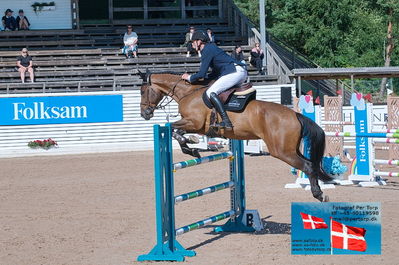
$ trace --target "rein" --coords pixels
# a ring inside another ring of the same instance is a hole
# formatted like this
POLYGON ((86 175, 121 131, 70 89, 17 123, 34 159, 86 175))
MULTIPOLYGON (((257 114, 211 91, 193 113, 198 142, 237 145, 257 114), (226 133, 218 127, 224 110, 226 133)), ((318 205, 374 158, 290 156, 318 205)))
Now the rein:
MULTIPOLYGON (((177 86, 183 79, 179 79, 169 91, 166 95, 161 101, 154 109, 165 109, 165 107, 171 103, 174 99, 173 98, 175 90, 177 86), (167 97, 170 97, 170 101, 169 99, 166 103, 163 102, 167 100, 167 97)), ((206 86, 202 86, 195 89, 191 92, 184 96, 180 98, 177 98, 176 102, 179 103, 182 99, 186 97, 203 88, 206 88, 210 86, 208 85, 204 85, 206 86)), ((152 87, 151 88, 152 90, 152 87)))
MULTIPOLYGON (((149 111, 153 111, 159 109, 163 110, 167 115, 167 119, 169 122, 169 117, 176 117, 180 114, 172 115, 168 113, 167 113, 165 109, 174 99, 173 96, 176 96, 176 100, 175 101, 178 103, 184 98, 199 90, 204 88, 209 87, 209 85, 205 85, 194 89, 194 90, 180 98, 179 99, 175 94, 175 92, 176 88, 181 81, 183 81, 183 79, 179 79, 167 93, 159 103, 155 106, 151 106, 150 99, 150 93, 147 93, 147 102, 146 104, 140 103, 140 105, 145 105, 149 111), (171 97, 168 101, 167 97, 171 97)), ((154 91, 154 90, 150 84, 148 88, 154 91)))
MULTIPOLYGON (((161 101, 155 108, 156 109, 165 109, 166 106, 170 104, 173 100, 174 93, 177 86, 182 80, 183 79, 179 79, 174 85, 173 87, 161 101), (170 101, 169 99, 166 103, 163 102, 167 100, 167 97, 170 97, 170 101)), ((178 98, 179 102, 181 99, 178 98)))

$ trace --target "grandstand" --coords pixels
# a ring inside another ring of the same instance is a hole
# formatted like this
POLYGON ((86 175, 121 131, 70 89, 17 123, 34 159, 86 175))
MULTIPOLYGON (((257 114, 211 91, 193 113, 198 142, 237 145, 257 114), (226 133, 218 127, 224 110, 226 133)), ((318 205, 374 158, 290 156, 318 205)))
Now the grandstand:
MULTIPOLYGON (((217 37, 219 45, 230 53, 233 49, 234 45, 239 44, 243 45, 244 55, 248 58, 251 45, 254 40, 248 33, 250 25, 245 24, 245 18, 234 6, 226 9, 225 16, 205 18, 185 18, 170 20, 151 19, 123 21, 116 20, 103 24, 89 24, 79 23, 75 28, 71 23, 71 29, 35 29, 28 31, 0 32, 0 93, 18 93, 43 92, 117 90, 135 89, 142 84, 137 71, 148 69, 154 72, 161 71, 194 72, 198 70, 200 59, 196 57, 185 58, 186 48, 181 47, 188 25, 194 25, 197 29, 202 30, 211 27, 217 37), (27 47, 33 59, 35 72, 35 83, 21 83, 16 66, 16 59, 22 47, 27 47), (139 36, 139 58, 131 59, 126 59, 120 51, 126 23, 131 23, 139 36)), ((281 79, 278 74, 270 73, 266 76, 257 76, 255 69, 249 66, 249 78, 251 82, 258 84, 270 84, 285 83, 289 78, 281 79)))

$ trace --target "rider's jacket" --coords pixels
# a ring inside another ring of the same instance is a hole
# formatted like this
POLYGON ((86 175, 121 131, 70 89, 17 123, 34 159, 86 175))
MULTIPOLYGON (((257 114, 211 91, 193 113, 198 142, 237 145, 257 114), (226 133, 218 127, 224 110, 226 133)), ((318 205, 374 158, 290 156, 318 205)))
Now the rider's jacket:
POLYGON ((199 72, 190 76, 190 82, 194 82, 199 79, 205 77, 210 66, 212 68, 212 72, 208 76, 208 78, 216 79, 222 76, 236 72, 236 65, 246 66, 243 63, 239 62, 224 52, 221 48, 217 47, 214 43, 207 43, 201 51, 201 64, 199 72))

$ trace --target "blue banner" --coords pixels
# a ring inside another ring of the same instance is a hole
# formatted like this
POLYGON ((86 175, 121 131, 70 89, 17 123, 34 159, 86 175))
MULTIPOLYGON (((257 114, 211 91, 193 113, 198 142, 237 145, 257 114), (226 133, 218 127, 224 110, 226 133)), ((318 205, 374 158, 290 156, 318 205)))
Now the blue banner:
MULTIPOLYGON (((357 161, 356 168, 356 175, 368 176, 371 174, 370 169, 370 163, 369 148, 373 148, 369 144, 369 137, 356 137, 356 163, 357 161)), ((351 104, 354 108, 355 124, 355 130, 356 134, 362 134, 371 133, 368 130, 369 127, 368 122, 368 116, 367 109, 368 107, 363 98, 361 94, 352 94, 351 104)))
POLYGON ((122 95, 95 95, 91 96, 62 96, 40 97, 28 97, 0 98, 0 125, 24 125, 47 124, 85 123, 110 122, 119 122, 123 121, 123 100, 122 95))

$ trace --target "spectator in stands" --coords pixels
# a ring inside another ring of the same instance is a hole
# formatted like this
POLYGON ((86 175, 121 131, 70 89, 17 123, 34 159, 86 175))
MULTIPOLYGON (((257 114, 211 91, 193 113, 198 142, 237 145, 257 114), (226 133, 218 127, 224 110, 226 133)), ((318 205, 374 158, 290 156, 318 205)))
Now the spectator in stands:
POLYGON ((18 30, 29 30, 30 24, 29 20, 28 19, 24 14, 24 12, 21 8, 18 13, 19 14, 17 18, 16 19, 17 26, 18 30))
POLYGON ((5 14, 2 18, 2 22, 4 30, 7 31, 14 31, 17 29, 17 25, 16 20, 13 16, 13 12, 11 9, 7 9, 5 12, 5 14))
POLYGON ((138 40, 138 36, 133 30, 132 24, 127 26, 127 31, 124 35, 123 42, 124 40, 124 44, 123 53, 125 54, 126 58, 131 58, 138 57, 137 54, 138 46, 137 44, 138 40))
MULTIPOLYGON (((187 47, 187 53, 186 57, 190 57, 192 52, 193 53, 196 52, 196 51, 192 44, 192 37, 195 31, 195 27, 191 26, 186 34, 185 39, 185 43, 182 45, 187 47)), ((198 53, 199 57, 201 57, 201 53, 199 51, 198 53)))
POLYGON ((216 43, 215 36, 211 28, 207 28, 207 35, 209 39, 209 43, 216 43))
POLYGON ((30 75, 30 79, 32 83, 34 82, 34 78, 33 65, 31 56, 29 56, 28 51, 26 48, 23 48, 21 52, 21 54, 17 59, 17 66, 19 67, 18 71, 20 72, 20 75, 22 83, 25 83, 25 75, 26 71, 28 71, 30 75))
POLYGON ((236 60, 243 63, 244 65, 245 63, 245 61, 241 46, 240 45, 236 45, 234 51, 233 51, 231 56, 236 60))
POLYGON ((264 57, 264 51, 260 48, 260 44, 259 43, 255 43, 255 47, 250 51, 251 57, 250 64, 256 68, 259 72, 260 75, 264 75, 262 61, 264 57))

